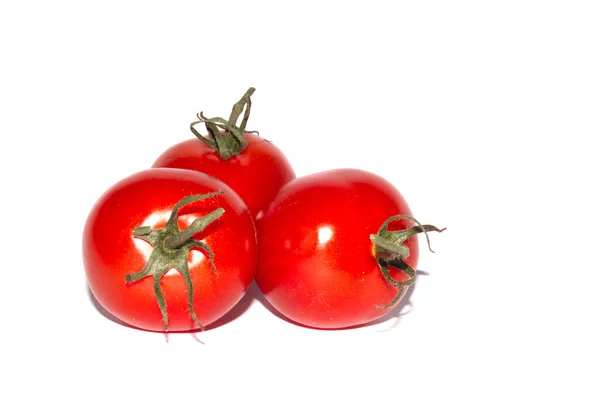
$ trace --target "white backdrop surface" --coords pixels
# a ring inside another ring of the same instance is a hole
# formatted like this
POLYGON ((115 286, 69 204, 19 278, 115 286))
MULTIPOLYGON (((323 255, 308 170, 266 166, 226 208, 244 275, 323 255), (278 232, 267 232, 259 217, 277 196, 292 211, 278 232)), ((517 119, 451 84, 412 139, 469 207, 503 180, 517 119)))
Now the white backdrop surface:
POLYGON ((9 1, 0 5, 0 159, 2 175, 2 333, 0 362, 4 370, 0 398, 45 398, 56 395, 95 399, 271 398, 526 399, 548 397, 577 399, 598 398, 599 347, 598 310, 598 143, 600 128, 600 11, 596 1, 496 1, 242 2, 220 1, 173 2, 133 1, 74 2, 9 1), (219 326, 197 334, 159 334, 130 329, 104 316, 89 297, 81 255, 81 237, 84 221, 95 200, 113 183, 152 164, 167 146, 192 137, 187 126, 202 109, 210 115, 223 115, 250 85, 256 87, 249 126, 284 150, 299 176, 337 167, 362 168, 384 176, 402 192, 417 218, 449 229, 431 237, 435 254, 430 254, 421 240, 420 276, 410 296, 410 306, 396 308, 386 319, 362 328, 336 331, 311 330, 285 322, 267 309, 256 285, 219 326))

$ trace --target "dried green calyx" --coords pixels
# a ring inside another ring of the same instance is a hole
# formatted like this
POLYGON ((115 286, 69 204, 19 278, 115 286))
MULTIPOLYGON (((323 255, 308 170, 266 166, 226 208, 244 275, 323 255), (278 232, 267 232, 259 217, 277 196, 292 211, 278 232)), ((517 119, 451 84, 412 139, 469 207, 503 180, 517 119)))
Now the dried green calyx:
POLYGON ((133 230, 133 237, 145 240, 153 246, 151 254, 142 270, 125 276, 126 282, 133 283, 151 275, 154 281, 154 291, 162 315, 165 331, 168 331, 168 315, 164 296, 160 286, 160 281, 163 275, 172 268, 178 271, 184 279, 187 287, 189 314, 193 320, 200 329, 205 329, 198 319, 194 310, 193 301, 194 294, 190 274, 188 262, 188 252, 194 248, 201 248, 208 253, 211 267, 214 273, 218 273, 214 264, 214 255, 208 245, 191 237, 202 231, 209 225, 221 217, 224 212, 224 208, 219 208, 204 216, 196 219, 185 229, 180 231, 177 223, 178 213, 180 208, 191 203, 206 199, 217 195, 224 194, 224 192, 214 192, 206 194, 186 196, 174 206, 165 228, 153 229, 147 226, 137 227, 133 230))
POLYGON ((432 225, 423 225, 413 217, 405 215, 397 215, 391 217, 384 221, 377 234, 371 234, 370 239, 375 247, 374 256, 385 279, 390 285, 398 289, 398 293, 388 304, 376 307, 381 308, 388 308, 393 306, 403 295, 408 287, 414 283, 416 279, 416 270, 406 263, 404 259, 410 255, 409 248, 403 243, 409 238, 414 235, 421 233, 425 233, 430 252, 431 250, 429 239, 427 233, 432 231, 441 232, 447 228, 439 229, 432 225), (414 222, 416 225, 410 228, 402 230, 391 231, 387 229, 389 224, 400 219, 406 219, 414 222), (397 281, 392 278, 389 273, 389 267, 393 267, 402 271, 408 275, 409 279, 405 281, 397 281))
POLYGON ((193 134, 200 140, 217 151, 217 152, 224 161, 242 152, 247 147, 247 142, 243 137, 248 119, 250 115, 251 105, 251 96, 256 90, 251 86, 239 101, 234 104, 232 111, 228 120, 219 117, 211 118, 206 118, 201 111, 197 116, 199 120, 191 123, 190 128, 193 134), (195 125, 204 123, 208 132, 208 137, 202 135, 195 129, 195 125), (243 111, 244 113, 240 126, 237 126, 237 122, 243 111))

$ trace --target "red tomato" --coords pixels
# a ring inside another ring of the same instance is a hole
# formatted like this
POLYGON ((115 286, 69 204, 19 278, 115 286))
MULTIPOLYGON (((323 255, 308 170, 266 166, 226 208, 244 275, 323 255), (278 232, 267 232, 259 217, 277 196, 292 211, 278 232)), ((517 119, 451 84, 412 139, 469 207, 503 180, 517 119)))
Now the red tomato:
POLYGON ((190 139, 175 145, 164 152, 155 162, 152 167, 158 167, 177 168, 201 171, 213 176, 224 182, 234 190, 244 201, 248 207, 253 217, 274 198, 281 186, 295 178, 295 174, 290 164, 281 151, 271 143, 253 134, 245 133, 244 137, 248 144, 244 151, 226 160, 222 159, 214 149, 197 139, 190 139))
POLYGON ((303 325, 320 328, 342 328, 366 323, 381 317, 400 301, 407 286, 413 282, 419 254, 416 233, 438 229, 429 225, 415 225, 408 206, 402 195, 389 182, 378 176, 361 170, 342 169, 323 172, 298 178, 284 185, 273 201, 257 219, 257 228, 260 258, 255 280, 269 302, 286 317, 303 325), (388 218, 400 215, 408 218, 395 218, 386 226, 388 218))
POLYGON ((188 331, 212 323, 229 311, 242 297, 247 290, 254 276, 257 259, 255 230, 253 220, 245 204, 233 190, 217 179, 196 171, 157 168, 143 171, 125 178, 107 190, 92 208, 85 225, 83 237, 83 258, 89 287, 98 301, 107 311, 128 324, 142 329, 156 331, 188 331))
POLYGON ((295 178, 293 169, 284 154, 272 143, 244 130, 249 115, 250 105, 250 96, 255 89, 251 88, 235 106, 229 121, 218 118, 209 119, 200 114, 200 120, 190 125, 197 138, 181 142, 168 149, 157 158, 152 167, 180 168, 204 172, 221 180, 237 192, 247 205, 253 217, 272 200, 282 185, 295 178), (193 128, 196 123, 205 123, 210 135, 202 136, 193 128), (236 126, 236 122, 242 111, 246 104, 246 112, 240 127, 236 126))

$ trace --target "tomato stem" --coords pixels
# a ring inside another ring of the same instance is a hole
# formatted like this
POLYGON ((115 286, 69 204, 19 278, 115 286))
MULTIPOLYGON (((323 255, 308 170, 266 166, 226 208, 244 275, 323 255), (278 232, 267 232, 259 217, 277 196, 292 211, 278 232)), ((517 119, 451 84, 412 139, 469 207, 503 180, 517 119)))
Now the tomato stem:
POLYGON ((447 228, 440 229, 432 225, 423 225, 413 217, 405 215, 395 215, 385 220, 377 234, 371 234, 370 239, 374 246, 374 255, 384 279, 392 286, 398 289, 396 296, 386 305, 375 307, 382 308, 390 308, 402 297, 406 289, 416 281, 416 272, 414 268, 407 264, 405 260, 410 254, 410 249, 403 243, 409 238, 420 233, 425 233, 429 250, 433 252, 431 248, 428 233, 432 231, 441 232, 447 228), (414 222, 416 225, 408 229, 393 231, 388 230, 389 224, 400 219, 406 219, 414 222), (389 273, 389 267, 393 267, 402 271, 408 275, 409 279, 405 281, 397 281, 393 279, 389 273))
POLYGON ((230 116, 228 120, 218 117, 212 118, 207 118, 201 111, 197 116, 199 120, 191 123, 190 128, 193 134, 204 143, 216 150, 219 155, 222 159, 226 160, 242 152, 247 146, 247 142, 243 137, 250 114, 251 106, 251 96, 254 92, 256 88, 250 87, 238 102, 234 104, 230 116), (196 130, 195 125, 204 123, 208 133, 208 137, 201 134, 196 130), (243 111, 244 114, 239 128, 237 122, 243 111))
POLYGON ((177 232, 166 238, 164 243, 165 247, 173 249, 179 248, 187 242, 191 237, 205 229, 210 224, 222 216, 224 212, 224 208, 220 208, 215 210, 204 217, 194 220, 185 230, 177 232))
POLYGON ((188 295, 188 305, 191 318, 202 331, 204 327, 197 318, 193 304, 194 290, 191 280, 188 262, 188 253, 194 248, 200 248, 208 253, 210 265, 213 272, 217 273, 214 261, 214 256, 209 246, 203 242, 191 238, 196 234, 204 230, 209 225, 221 217, 226 210, 219 208, 204 216, 196 219, 183 231, 179 230, 177 219, 180 208, 188 204, 225 193, 220 191, 205 194, 188 196, 179 201, 173 208, 169 220, 164 228, 154 229, 150 227, 136 227, 132 233, 133 237, 143 239, 152 245, 153 249, 144 267, 140 271, 125 275, 126 282, 133 283, 147 277, 152 277, 154 281, 154 292, 162 315, 165 331, 168 331, 168 316, 165 299, 160 286, 160 280, 165 273, 172 268, 176 269, 184 279, 188 295))

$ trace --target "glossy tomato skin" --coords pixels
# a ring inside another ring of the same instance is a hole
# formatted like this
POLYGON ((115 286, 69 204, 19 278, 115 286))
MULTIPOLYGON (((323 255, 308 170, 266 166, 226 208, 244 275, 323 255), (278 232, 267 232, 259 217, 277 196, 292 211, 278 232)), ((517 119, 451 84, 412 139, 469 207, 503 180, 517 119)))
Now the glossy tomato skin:
MULTIPOLYGON (((191 250, 188 259, 191 278, 194 291, 194 307, 199 320, 205 326, 215 321, 229 311, 242 297, 247 290, 254 276, 257 261, 256 234, 252 217, 244 203, 235 192, 221 181, 200 172, 183 170, 157 168, 143 171, 125 178, 108 189, 94 205, 85 224, 83 238, 83 255, 85 270, 89 286, 96 299, 105 309, 122 321, 137 328, 154 331, 164 331, 163 320, 153 288, 153 277, 147 277, 132 283, 126 283, 125 275, 140 271, 144 266, 152 249, 151 245, 141 239, 133 238, 132 233, 136 226, 164 227, 174 205, 186 196, 222 190, 226 193, 182 207, 179 213, 178 223, 181 230, 186 228, 193 220, 221 207, 226 211, 221 218, 193 238, 204 241, 213 250, 218 276, 211 269, 207 256, 198 250, 191 250)), ((185 331, 198 329, 190 316, 187 300, 187 291, 184 279, 176 270, 172 269, 159 280, 166 301, 169 331, 185 331)))
MULTIPOLYGON (((404 198, 392 184, 375 174, 355 169, 338 169, 298 178, 284 186, 269 206, 257 219, 257 228, 260 258, 256 278, 256 282, 268 301, 284 316, 300 324, 317 328, 343 328, 363 324, 379 318, 390 310, 376 307, 388 304, 398 292, 385 281, 374 257, 370 234, 376 234, 384 221, 395 214, 412 215, 404 198)), ((415 269, 418 259, 418 244, 416 235, 404 242, 410 248, 410 256, 404 260, 415 269)), ((414 225, 408 220, 399 220, 389 225, 390 230, 406 229, 414 225)), ((390 274, 396 281, 410 278, 403 272, 390 267, 390 274)))
POLYGON ((256 216, 259 211, 270 202, 282 186, 296 177, 294 170, 285 156, 276 146, 254 134, 248 133, 243 135, 248 145, 241 153, 226 160, 221 159, 217 152, 212 148, 196 138, 181 142, 168 149, 154 162, 153 167, 189 169, 204 172, 224 182, 240 195, 248 207, 252 215, 256 216))

